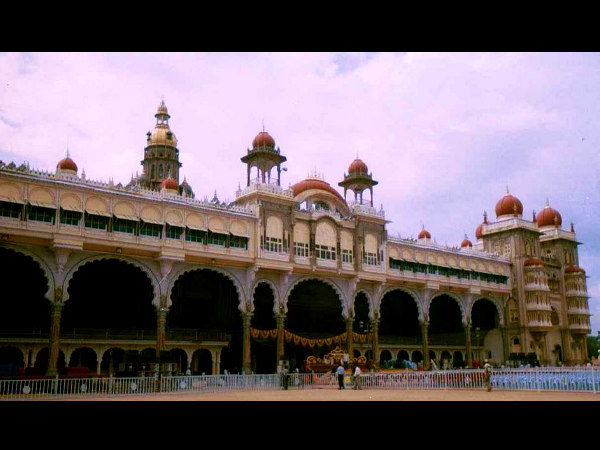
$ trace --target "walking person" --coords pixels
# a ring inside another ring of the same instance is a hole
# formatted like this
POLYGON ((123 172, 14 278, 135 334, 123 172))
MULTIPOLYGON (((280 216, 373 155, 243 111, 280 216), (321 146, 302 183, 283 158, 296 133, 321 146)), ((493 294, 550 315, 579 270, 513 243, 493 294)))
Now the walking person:
POLYGON ((355 366, 354 375, 354 389, 356 390, 360 390, 362 389, 361 384, 361 371, 359 366, 357 365, 355 366))
POLYGON ((339 390, 345 389, 344 381, 345 373, 345 369, 341 361, 336 371, 338 378, 339 390))
POLYGON ((484 381, 487 393, 488 391, 489 393, 492 389, 491 382, 492 366, 489 364, 488 360, 485 360, 485 363, 483 367, 484 371, 484 381))

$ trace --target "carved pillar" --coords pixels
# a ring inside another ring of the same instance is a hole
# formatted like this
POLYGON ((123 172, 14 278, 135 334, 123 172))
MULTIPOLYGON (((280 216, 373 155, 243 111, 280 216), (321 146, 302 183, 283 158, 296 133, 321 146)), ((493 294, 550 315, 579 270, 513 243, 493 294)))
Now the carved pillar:
POLYGON ((372 340, 373 362, 375 368, 379 368, 379 351, 378 328, 378 320, 373 320, 371 323, 371 330, 372 335, 371 336, 372 340))
POLYGON ((219 374, 220 372, 220 363, 221 350, 219 349, 220 350, 216 350, 212 353, 214 354, 213 367, 213 374, 219 374))
POLYGON ((466 366, 470 368, 471 366, 472 368, 472 352, 471 331, 471 324, 466 324, 468 325, 464 325, 464 328, 466 336, 466 366))
POLYGON ((101 351, 97 351, 97 362, 96 375, 101 375, 101 364, 103 352, 101 351))
POLYGON ((346 331, 347 335, 346 344, 346 350, 348 354, 350 359, 352 359, 354 354, 353 351, 354 351, 353 338, 353 326, 354 320, 351 318, 345 320, 346 324, 346 331))
POLYGON ((280 361, 284 355, 284 335, 285 313, 281 312, 275 316, 276 321, 277 325, 277 330, 276 353, 276 367, 278 366, 280 361))
POLYGON ((161 306, 157 312, 157 349, 156 347, 157 354, 160 358, 160 352, 165 350, 166 338, 166 323, 167 309, 161 306))
POLYGON ((48 376, 53 376, 57 375, 57 365, 59 353, 60 341, 60 325, 62 309, 63 305, 62 301, 62 289, 57 288, 55 292, 55 300, 51 305, 51 320, 50 327, 49 350, 49 355, 47 373, 48 376))
POLYGON ((242 313, 243 329, 243 350, 242 367, 242 371, 247 374, 251 374, 251 344, 250 327, 251 323, 252 313, 248 312, 242 313))
POLYGON ((424 357, 423 363, 425 368, 428 369, 430 368, 429 350, 428 335, 428 330, 429 322, 421 322, 420 325, 421 326, 423 351, 423 359, 424 357))

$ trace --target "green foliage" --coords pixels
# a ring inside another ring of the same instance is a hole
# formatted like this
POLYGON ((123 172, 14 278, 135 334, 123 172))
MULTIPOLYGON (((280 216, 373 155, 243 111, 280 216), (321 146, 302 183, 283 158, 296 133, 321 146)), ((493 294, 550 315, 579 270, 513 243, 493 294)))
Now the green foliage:
POLYGON ((588 355, 591 360, 591 356, 597 357, 599 356, 600 342, 600 336, 596 336, 590 335, 587 338, 588 355))

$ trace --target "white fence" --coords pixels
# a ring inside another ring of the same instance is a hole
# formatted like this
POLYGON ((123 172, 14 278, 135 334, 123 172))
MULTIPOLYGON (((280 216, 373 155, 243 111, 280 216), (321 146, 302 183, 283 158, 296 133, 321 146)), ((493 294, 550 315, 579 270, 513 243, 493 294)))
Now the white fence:
MULTIPOLYGON (((338 384, 337 376, 331 373, 319 374, 303 374, 293 373, 285 376, 275 374, 261 375, 220 375, 164 377, 160 379, 148 377, 121 378, 39 379, 0 380, 0 400, 40 399, 96 396, 127 396, 150 395, 165 393, 188 393, 273 390, 286 389, 290 390, 324 388, 337 388, 338 384)), ((600 391, 600 379, 598 371, 591 367, 573 368, 494 369, 491 378, 492 388, 496 390, 523 390, 546 391, 590 392, 596 393, 600 391)), ((447 371, 364 373, 360 376, 361 389, 399 390, 404 389, 484 389, 483 369, 447 371)), ((351 388, 354 382, 353 377, 345 375, 345 388, 351 388)))

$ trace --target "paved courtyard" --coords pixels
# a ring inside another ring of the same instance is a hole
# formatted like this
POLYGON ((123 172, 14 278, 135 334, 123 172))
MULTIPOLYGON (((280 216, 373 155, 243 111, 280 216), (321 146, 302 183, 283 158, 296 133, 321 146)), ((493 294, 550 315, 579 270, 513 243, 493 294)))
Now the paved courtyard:
POLYGON ((482 390, 365 390, 356 391, 350 389, 342 390, 328 388, 324 389, 255 391, 224 392, 218 393, 183 393, 129 396, 70 398, 63 401, 188 401, 317 401, 600 401, 600 394, 573 392, 503 391, 486 392, 482 390))

